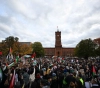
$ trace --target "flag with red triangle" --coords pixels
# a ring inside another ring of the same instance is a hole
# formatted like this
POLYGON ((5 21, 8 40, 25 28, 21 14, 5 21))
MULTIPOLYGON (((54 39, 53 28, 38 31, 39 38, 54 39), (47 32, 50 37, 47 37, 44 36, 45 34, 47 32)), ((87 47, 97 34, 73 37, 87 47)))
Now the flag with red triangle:
POLYGON ((96 75, 96 71, 94 65, 92 68, 92 72, 93 76, 96 75))
POLYGON ((14 71, 14 75, 13 73, 12 78, 10 82, 9 88, 14 88, 15 80, 15 69, 14 71))

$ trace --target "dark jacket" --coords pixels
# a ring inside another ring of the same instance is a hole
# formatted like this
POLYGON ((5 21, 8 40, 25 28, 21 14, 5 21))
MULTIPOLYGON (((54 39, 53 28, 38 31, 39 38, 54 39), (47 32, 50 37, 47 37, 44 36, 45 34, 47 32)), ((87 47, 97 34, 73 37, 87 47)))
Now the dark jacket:
POLYGON ((26 86, 29 82, 29 75, 26 71, 23 75, 23 80, 26 86))
POLYGON ((32 81, 31 88, 40 88, 40 79, 36 78, 34 81, 33 83, 32 81))
POLYGON ((57 88, 58 84, 56 76, 54 79, 53 77, 50 88, 57 88))

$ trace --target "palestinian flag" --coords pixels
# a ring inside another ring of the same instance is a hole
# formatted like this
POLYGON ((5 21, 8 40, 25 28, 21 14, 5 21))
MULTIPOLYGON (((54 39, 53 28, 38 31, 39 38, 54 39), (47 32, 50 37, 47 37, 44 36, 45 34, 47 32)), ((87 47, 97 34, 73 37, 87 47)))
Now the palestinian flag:
POLYGON ((14 88, 15 80, 15 69, 14 71, 14 75, 13 73, 12 78, 10 82, 9 88, 14 88))
POLYGON ((9 49, 9 52, 7 56, 7 60, 11 62, 12 62, 13 57, 12 52, 11 46, 9 49))
POLYGON ((16 57, 16 63, 18 63, 19 59, 19 55, 17 56, 16 57))
POLYGON ((13 62, 7 66, 9 67, 9 68, 13 66, 14 66, 14 62, 13 62))
POLYGON ((2 69, 0 67, 0 83, 2 81, 3 77, 2 69))
POLYGON ((92 74, 93 76, 96 75, 96 71, 94 65, 92 68, 92 74))

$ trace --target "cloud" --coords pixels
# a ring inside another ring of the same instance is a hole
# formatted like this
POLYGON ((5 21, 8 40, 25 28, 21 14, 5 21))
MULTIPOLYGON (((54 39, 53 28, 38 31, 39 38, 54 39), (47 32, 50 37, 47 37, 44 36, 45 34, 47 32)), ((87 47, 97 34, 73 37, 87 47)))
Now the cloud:
POLYGON ((7 37, 12 36, 16 37, 16 35, 19 39, 19 41, 28 42, 32 42, 38 41, 42 43, 43 47, 54 47, 55 45, 55 31, 57 31, 57 25, 58 27, 58 28, 61 32, 62 46, 67 47, 75 47, 77 43, 78 43, 83 39, 88 38, 92 38, 92 39, 100 37, 100 14, 100 0, 28 0, 30 1, 24 0, 16 0, 18 1, 12 0, 7 0, 5 1, 1 0, 0 7, 0 34, 1 32, 0 38, 1 36, 0 41, 1 41, 7 37))

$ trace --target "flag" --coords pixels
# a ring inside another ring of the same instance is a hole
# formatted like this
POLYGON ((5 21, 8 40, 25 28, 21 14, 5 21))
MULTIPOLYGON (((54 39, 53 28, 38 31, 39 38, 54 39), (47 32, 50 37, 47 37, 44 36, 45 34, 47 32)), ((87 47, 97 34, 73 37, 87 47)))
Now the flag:
POLYGON ((13 57, 12 52, 12 50, 10 46, 9 53, 7 56, 7 60, 11 62, 12 62, 13 57))
POLYGON ((0 50, 0 55, 1 57, 2 53, 0 50))
POLYGON ((36 54, 34 51, 34 56, 35 58, 36 54))
POLYGON ((35 59, 33 62, 33 65, 36 65, 37 63, 37 61, 35 59))
POLYGON ((6 61, 6 66, 7 68, 8 64, 6 61))
POLYGON ((8 65, 8 69, 9 68, 12 66, 14 66, 14 62, 12 62, 12 63, 8 65))
POLYGON ((31 58, 34 58, 34 54, 33 55, 32 53, 31 58))
POLYGON ((64 60, 64 58, 61 59, 64 60))
POLYGON ((35 58, 36 54, 35 51, 31 56, 31 58, 35 58))
POLYGON ((15 80, 15 69, 14 72, 12 76, 12 78, 10 82, 9 88, 14 88, 15 80))
POLYGON ((18 63, 19 59, 19 55, 17 56, 16 57, 16 63, 18 63))
POLYGON ((93 65, 92 70, 93 76, 96 75, 96 71, 94 66, 93 65))
POLYGON ((10 46, 10 48, 9 53, 12 54, 12 50, 10 46))
POLYGON ((1 67, 0 70, 0 83, 2 81, 3 75, 1 67))
POLYGON ((23 61, 23 66, 25 64, 25 60, 24 56, 22 57, 21 58, 22 63, 23 61))

